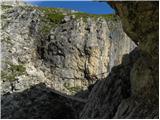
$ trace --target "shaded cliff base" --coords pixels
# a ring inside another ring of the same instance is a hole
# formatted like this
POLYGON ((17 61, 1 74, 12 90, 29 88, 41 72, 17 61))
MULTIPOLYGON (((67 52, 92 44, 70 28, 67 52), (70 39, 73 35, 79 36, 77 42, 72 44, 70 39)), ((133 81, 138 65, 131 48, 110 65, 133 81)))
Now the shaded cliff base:
MULTIPOLYGON (((148 84, 148 86, 146 87, 146 83, 142 83, 138 84, 140 82, 134 83, 139 85, 137 86, 139 87, 133 86, 132 75, 133 70, 138 71, 133 69, 138 66, 134 63, 138 63, 139 59, 144 57, 142 51, 137 48, 127 55, 124 55, 122 60, 122 64, 112 68, 112 70, 106 79, 102 81, 98 81, 94 86, 90 94, 87 102, 80 115, 80 118, 106 118, 104 119, 113 118, 118 118, 116 119, 123 118, 158 118, 159 116, 159 109, 158 111, 159 105, 158 94, 156 91, 156 87, 152 86, 152 84, 148 84), (144 91, 142 92, 136 92, 140 89, 144 91), (145 90, 147 87, 150 91, 145 90)), ((143 72, 147 71, 145 69, 141 71, 143 72)))
POLYGON ((81 110, 84 105, 85 101, 86 100, 81 99, 77 99, 73 97, 60 95, 58 92, 59 91, 56 91, 47 87, 46 86, 44 83, 40 83, 31 87, 30 89, 25 90, 22 92, 10 94, 2 96, 2 108, 1 113, 2 111, 1 117, 11 119, 11 118, 18 119, 22 118, 25 119, 43 119, 47 119, 65 118, 72 118, 70 119, 78 118, 80 110, 81 110))
MULTIPOLYGON (((48 88, 43 84, 36 85, 31 88, 20 93, 15 93, 2 96, 2 118, 159 118, 158 111, 158 98, 152 97, 153 96, 147 97, 140 97, 132 92, 130 82, 130 74, 132 67, 133 69, 134 64, 141 55, 141 52, 136 48, 128 55, 124 55, 122 62, 122 64, 117 66, 113 67, 111 72, 107 78, 103 80, 97 81, 94 85, 89 87, 90 94, 87 102, 85 94, 80 93, 82 98, 83 95, 85 96, 82 100, 81 98, 77 99, 73 96, 74 97, 68 96, 64 96, 49 88, 48 88)), ((145 95, 145 90, 144 93, 145 95)))

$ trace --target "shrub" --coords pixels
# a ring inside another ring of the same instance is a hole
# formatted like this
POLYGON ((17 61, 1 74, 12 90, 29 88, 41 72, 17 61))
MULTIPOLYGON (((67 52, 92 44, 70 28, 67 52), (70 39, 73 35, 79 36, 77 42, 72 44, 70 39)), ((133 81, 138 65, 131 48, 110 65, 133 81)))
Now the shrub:
POLYGON ((70 87, 69 86, 67 83, 64 83, 64 87, 68 89, 72 94, 75 93, 79 92, 82 88, 80 86, 70 87))
POLYGON ((22 65, 15 65, 11 63, 9 63, 7 64, 11 66, 7 69, 2 71, 1 72, 1 76, 2 80, 11 81, 17 80, 16 79, 16 77, 20 76, 25 74, 26 70, 27 69, 23 66, 25 65, 20 64, 22 65))

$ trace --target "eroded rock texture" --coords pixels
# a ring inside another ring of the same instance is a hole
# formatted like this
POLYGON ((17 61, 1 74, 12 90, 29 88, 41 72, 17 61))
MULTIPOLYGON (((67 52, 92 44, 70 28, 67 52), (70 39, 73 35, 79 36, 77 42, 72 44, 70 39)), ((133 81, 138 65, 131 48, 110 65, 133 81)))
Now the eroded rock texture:
POLYGON ((158 2, 109 2, 117 12, 121 19, 125 31, 138 46, 138 47, 128 55, 124 57, 122 64, 116 67, 114 67, 109 75, 105 80, 97 82, 94 86, 90 95, 89 94, 89 99, 83 110, 81 114, 81 118, 158 118, 159 116, 158 110, 159 102, 159 98, 158 94, 159 89, 158 80, 159 76, 158 69, 158 58, 159 60, 158 51, 158 17, 159 19, 158 12, 159 5, 158 2))
POLYGON ((62 92, 69 94, 74 94, 78 91, 83 89, 87 89, 88 85, 93 83, 97 80, 106 77, 110 71, 112 67, 121 63, 121 59, 123 55, 130 52, 135 46, 135 45, 130 39, 123 31, 120 20, 116 17, 112 16, 91 15, 79 13, 72 11, 60 9, 39 8, 28 6, 2 6, 3 11, 2 16, 2 25, 3 29, 2 38, 2 56, 3 62, 2 81, 2 94, 10 93, 27 89, 31 86, 39 83, 44 82, 50 87, 62 92))
POLYGON ((39 52, 42 57, 47 65, 50 66, 53 73, 63 84, 68 84, 72 87, 77 86, 82 86, 82 87, 91 82, 98 79, 105 78, 108 74, 110 70, 113 66, 121 63, 121 59, 124 53, 129 53, 135 46, 126 35, 123 31, 121 25, 120 21, 108 21, 102 18, 95 20, 92 18, 87 18, 86 22, 82 18, 77 20, 69 18, 72 19, 68 21, 59 25, 56 29, 52 30, 47 41, 46 39, 42 40, 39 46, 39 52))

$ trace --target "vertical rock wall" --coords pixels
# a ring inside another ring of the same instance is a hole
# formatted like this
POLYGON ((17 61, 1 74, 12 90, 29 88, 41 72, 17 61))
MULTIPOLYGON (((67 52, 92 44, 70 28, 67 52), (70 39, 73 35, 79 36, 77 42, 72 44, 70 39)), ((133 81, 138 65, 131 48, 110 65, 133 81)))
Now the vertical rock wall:
POLYGON ((82 87, 87 87, 87 85, 95 82, 96 80, 105 78, 108 74, 113 66, 120 64, 123 55, 130 52, 136 46, 130 39, 123 31, 120 20, 115 21, 107 20, 100 18, 96 19, 92 18, 87 18, 85 22, 83 18, 76 20, 70 17, 70 19, 61 24, 56 28, 51 31, 47 40, 46 39, 42 40, 39 46, 40 54, 45 63, 50 67, 53 73, 62 83, 71 87, 78 86, 82 87))
POLYGON ((98 15, 89 15, 76 13, 68 10, 58 9, 37 8, 29 6, 28 7, 12 6, 2 6, 3 8, 2 20, 3 26, 2 40, 3 66, 2 76, 3 85, 3 93, 19 91, 23 90, 30 87, 32 85, 37 84, 41 82, 45 82, 48 86, 57 90, 65 93, 72 94, 83 89, 87 89, 89 84, 93 84, 96 80, 101 79, 106 77, 111 70, 112 67, 120 64, 123 54, 129 53, 135 46, 135 45, 130 39, 123 31, 120 20, 114 17, 110 18, 98 15), (49 10, 52 13, 48 13, 49 10))

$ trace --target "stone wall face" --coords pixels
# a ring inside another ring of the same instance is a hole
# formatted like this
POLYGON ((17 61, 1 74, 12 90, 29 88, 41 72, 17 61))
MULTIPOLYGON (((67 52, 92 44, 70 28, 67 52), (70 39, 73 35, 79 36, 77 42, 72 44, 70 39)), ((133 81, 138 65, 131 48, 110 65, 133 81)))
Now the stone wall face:
POLYGON ((44 39, 39 46, 41 56, 45 63, 50 66, 53 72, 58 79, 63 79, 64 83, 66 82, 70 84, 74 79, 76 84, 80 85, 83 84, 87 84, 88 80, 93 80, 101 79, 106 77, 113 66, 121 63, 122 55, 127 53, 132 50, 135 46, 133 42, 131 42, 129 37, 123 32, 120 21, 107 21, 104 19, 100 19, 96 20, 89 18, 85 22, 81 19, 76 20, 72 19, 60 25, 55 29, 51 31, 48 40, 44 39), (112 29, 109 28, 108 24, 113 24, 112 29))
POLYGON ((14 6, 14 7, 3 8, 2 21, 3 26, 2 41, 2 52, 3 56, 2 59, 4 59, 3 65, 4 79, 3 77, 4 84, 2 84, 4 93, 12 91, 18 91, 27 88, 32 85, 42 82, 44 82, 51 87, 63 92, 70 94, 75 91, 70 92, 70 88, 88 89, 87 88, 88 85, 93 83, 99 79, 105 78, 111 70, 112 67, 121 63, 121 59, 123 55, 130 52, 135 46, 135 45, 130 39, 123 31, 120 20, 117 18, 116 20, 106 19, 100 16, 95 18, 88 16, 87 18, 81 17, 77 18, 72 11, 57 10, 55 13, 63 17, 60 21, 55 21, 57 16, 53 16, 52 21, 46 17, 46 13, 39 9, 32 7, 24 7, 14 6), (12 67, 22 67, 22 65, 25 69, 23 74, 19 73, 15 75, 10 75, 12 67), (49 27, 51 28, 47 32, 43 32, 49 27), (56 25, 52 27, 53 23, 56 25), (60 22, 57 24, 54 22, 60 22))

